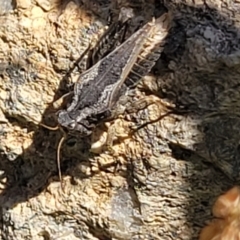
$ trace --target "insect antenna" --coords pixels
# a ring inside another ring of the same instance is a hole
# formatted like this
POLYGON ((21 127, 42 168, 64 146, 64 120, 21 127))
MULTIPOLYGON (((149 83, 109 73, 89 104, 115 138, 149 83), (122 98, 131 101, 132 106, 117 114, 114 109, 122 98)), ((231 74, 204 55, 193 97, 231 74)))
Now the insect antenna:
MULTIPOLYGON (((62 179, 61 169, 60 162, 60 156, 61 148, 65 139, 67 138, 67 135, 59 125, 57 125, 54 127, 49 126, 42 123, 37 123, 41 126, 49 130, 53 131, 60 130, 58 129, 62 130, 63 134, 63 138, 62 136, 58 144, 57 149, 57 164, 58 174, 61 186, 62 191, 63 190, 62 179)), ((37 122, 36 120, 29 116, 27 117, 30 118, 33 122, 37 122)))
POLYGON ((58 125, 54 127, 53 127, 40 123, 41 126, 45 128, 50 130, 55 131, 59 129, 62 130, 63 134, 63 135, 59 141, 57 148, 57 157, 56 162, 57 160, 57 166, 59 179, 61 186, 62 191, 63 191, 62 176, 61 171, 60 156, 61 152, 61 148, 63 144, 64 140, 66 140, 67 136, 66 132, 58 125))
POLYGON ((62 191, 63 190, 62 179, 61 168, 60 164, 60 160, 61 148, 63 143, 67 136, 65 132, 62 138, 61 138, 58 144, 57 151, 57 165, 59 178, 61 186, 62 191))
POLYGON ((59 141, 57 148, 57 166, 59 179, 61 186, 62 191, 63 191, 62 176, 61 171, 60 156, 61 152, 61 148, 63 144, 64 140, 66 140, 67 136, 66 132, 58 125, 54 127, 51 127, 47 125, 40 123, 41 126, 45 128, 50 130, 55 131, 59 129, 62 130, 63 134, 63 135, 59 141))
POLYGON ((54 127, 49 126, 42 123, 39 123, 39 125, 47 129, 52 131, 56 131, 56 130, 60 129, 59 125, 57 125, 54 127))
POLYGON ((62 130, 63 134, 63 135, 59 141, 57 148, 57 166, 59 179, 61 186, 62 191, 63 191, 62 176, 61 171, 60 156, 61 152, 61 148, 63 144, 64 140, 66 140, 67 136, 66 132, 58 125, 54 127, 51 127, 47 125, 40 123, 41 126, 45 128, 50 130, 55 131, 59 129, 62 130))

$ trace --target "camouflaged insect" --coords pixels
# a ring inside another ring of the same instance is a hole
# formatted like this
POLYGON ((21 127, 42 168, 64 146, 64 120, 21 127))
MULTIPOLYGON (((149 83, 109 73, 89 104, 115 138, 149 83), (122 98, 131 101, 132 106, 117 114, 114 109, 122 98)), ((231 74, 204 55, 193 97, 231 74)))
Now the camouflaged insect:
POLYGON ((114 113, 117 103, 122 96, 124 96, 129 88, 135 86, 141 78, 150 72, 155 63, 159 58, 163 49, 166 37, 170 27, 170 13, 165 13, 160 17, 151 21, 142 27, 123 43, 89 69, 80 75, 78 81, 75 83, 72 101, 68 108, 57 112, 58 122, 62 127, 67 129, 71 133, 77 134, 81 137, 87 136, 91 134, 93 129, 100 123, 110 118, 115 117, 114 113))

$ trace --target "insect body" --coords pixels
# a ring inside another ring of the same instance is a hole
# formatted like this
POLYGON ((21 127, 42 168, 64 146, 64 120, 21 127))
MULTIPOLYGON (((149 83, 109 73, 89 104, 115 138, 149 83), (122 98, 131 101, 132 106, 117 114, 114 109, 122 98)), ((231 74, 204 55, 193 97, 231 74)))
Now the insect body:
POLYGON ((69 107, 64 110, 60 110, 57 114, 59 124, 71 133, 78 133, 80 137, 83 137, 91 134, 96 125, 109 118, 112 117, 112 113, 120 97, 126 93, 128 88, 135 85, 141 78, 149 72, 160 56, 170 25, 170 18, 169 13, 165 13, 159 18, 145 25, 136 32, 128 39, 105 57, 94 65, 80 76, 74 87, 74 93, 72 101, 69 107))

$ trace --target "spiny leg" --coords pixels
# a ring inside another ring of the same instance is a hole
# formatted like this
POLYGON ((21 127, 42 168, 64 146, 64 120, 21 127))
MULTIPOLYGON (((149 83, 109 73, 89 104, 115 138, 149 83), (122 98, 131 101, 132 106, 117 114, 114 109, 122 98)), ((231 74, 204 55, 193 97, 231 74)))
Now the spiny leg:
MULTIPOLYGON (((125 134, 121 134, 119 137, 123 139, 130 137, 136 132, 142 128, 148 125, 159 121, 170 114, 175 112, 175 108, 171 104, 165 103, 161 100, 156 97, 152 98, 143 98, 136 100, 129 100, 128 96, 124 96, 118 104, 119 106, 115 107, 116 110, 112 113, 116 116, 115 117, 120 115, 127 114, 131 114, 147 108, 148 106, 156 104, 162 106, 162 110, 159 115, 154 119, 137 126, 124 126, 122 127, 127 129, 125 131, 124 129, 125 134), (121 108, 121 104, 123 104, 126 106, 121 108)), ((107 139, 105 144, 106 144, 107 149, 111 151, 112 153, 112 147, 114 139, 116 136, 116 132, 118 128, 119 130, 119 126, 116 127, 113 123, 113 125, 109 126, 107 139)))
POLYGON ((148 107, 155 104, 159 106, 160 107, 161 105, 161 110, 159 114, 159 116, 152 120, 146 122, 137 126, 131 126, 132 134, 137 131, 143 128, 149 124, 155 123, 159 121, 170 114, 174 113, 175 111, 175 109, 173 105, 169 103, 166 102, 162 103, 164 102, 160 99, 156 97, 152 98, 143 98, 133 102, 131 104, 126 111, 129 113, 134 113, 147 108, 148 107))
POLYGON ((79 68, 79 64, 80 64, 84 57, 87 53, 87 52, 92 51, 90 50, 94 47, 92 47, 92 43, 90 42, 86 49, 84 51, 80 56, 74 63, 72 67, 71 66, 67 73, 64 77, 63 79, 65 79, 69 78, 69 77, 76 67, 79 68))

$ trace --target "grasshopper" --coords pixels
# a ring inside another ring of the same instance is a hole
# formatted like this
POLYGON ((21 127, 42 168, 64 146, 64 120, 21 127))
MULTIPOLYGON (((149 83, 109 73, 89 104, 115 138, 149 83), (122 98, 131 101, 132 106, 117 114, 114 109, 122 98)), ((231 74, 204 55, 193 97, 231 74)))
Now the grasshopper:
POLYGON ((70 106, 66 109, 58 111, 57 116, 60 126, 67 129, 70 133, 76 133, 82 137, 90 135, 95 127, 104 120, 111 118, 115 107, 121 96, 127 93, 128 88, 135 86, 140 79, 148 73, 150 72, 155 63, 159 58, 164 46, 164 40, 166 37, 169 29, 170 23, 168 14, 166 13, 159 18, 147 24, 141 28, 122 44, 109 54, 86 71, 80 75, 74 87, 74 94, 70 106))
MULTIPOLYGON (((146 24, 137 31, 125 41, 100 60, 86 71, 81 74, 74 86, 71 102, 67 108, 60 110, 56 113, 57 119, 59 125, 55 129, 60 128, 66 130, 67 133, 81 137, 89 136, 97 125, 110 119, 115 118, 116 109, 121 98, 127 94, 129 89, 134 88, 142 77, 149 73, 159 58, 164 47, 166 37, 169 31, 171 24, 171 17, 170 13, 165 13, 160 17, 146 24)), ((60 140, 58 147, 57 156, 59 175, 61 181, 60 160, 59 162, 60 149, 65 137, 60 140)), ((125 26, 124 24, 119 26, 125 26)))

